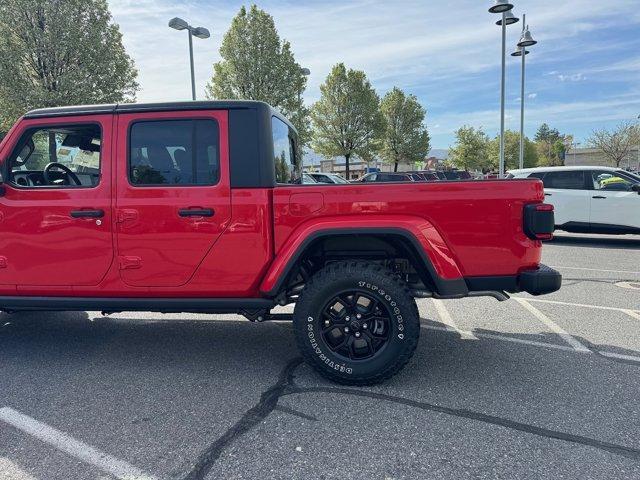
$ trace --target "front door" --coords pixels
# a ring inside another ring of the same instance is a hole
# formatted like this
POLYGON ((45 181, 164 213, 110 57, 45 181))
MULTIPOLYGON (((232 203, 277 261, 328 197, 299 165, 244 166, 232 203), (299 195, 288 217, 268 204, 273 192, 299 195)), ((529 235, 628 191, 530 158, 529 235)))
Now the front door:
POLYGON ((53 292, 62 287, 98 285, 108 271, 114 256, 112 232, 111 191, 111 162, 112 116, 88 116, 61 119, 23 120, 3 152, 4 196, 0 196, 0 284, 13 285, 28 290, 38 285, 38 291, 53 292))
POLYGON ((593 189, 590 193, 591 200, 590 221, 593 227, 604 226, 610 226, 627 227, 640 229, 640 196, 637 191, 632 191, 633 182, 629 179, 614 174, 610 171, 600 171, 594 170, 589 173, 589 180, 593 182, 593 189))
POLYGON ((195 112, 177 112, 125 114, 118 115, 117 180, 116 218, 118 259, 121 277, 126 284, 138 287, 176 287, 188 283, 198 267, 229 223, 231 215, 226 111, 199 111, 195 112))

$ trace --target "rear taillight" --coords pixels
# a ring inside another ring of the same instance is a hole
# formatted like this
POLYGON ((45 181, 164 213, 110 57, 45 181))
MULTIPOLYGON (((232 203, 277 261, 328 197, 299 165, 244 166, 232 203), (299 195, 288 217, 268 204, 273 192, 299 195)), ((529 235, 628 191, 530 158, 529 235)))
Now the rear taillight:
POLYGON ((548 240, 552 239, 555 227, 554 212, 554 206, 549 204, 530 204, 525 206, 524 213, 524 233, 530 238, 536 240, 548 240))

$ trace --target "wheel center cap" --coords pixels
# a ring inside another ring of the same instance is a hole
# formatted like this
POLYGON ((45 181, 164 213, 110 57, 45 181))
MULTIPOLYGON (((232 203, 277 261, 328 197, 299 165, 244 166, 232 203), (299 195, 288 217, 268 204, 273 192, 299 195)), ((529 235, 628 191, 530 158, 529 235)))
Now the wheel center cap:
POLYGON ((351 321, 350 325, 351 330, 355 332, 360 331, 361 327, 360 323, 357 321, 351 321))

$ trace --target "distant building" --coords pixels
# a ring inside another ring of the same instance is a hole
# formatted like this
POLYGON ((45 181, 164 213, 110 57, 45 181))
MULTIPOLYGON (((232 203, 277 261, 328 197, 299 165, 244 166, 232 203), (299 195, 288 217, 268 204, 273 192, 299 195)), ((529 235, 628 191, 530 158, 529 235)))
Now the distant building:
MULTIPOLYGON (((574 148, 576 149, 571 149, 566 153, 564 165, 569 166, 606 166, 615 167, 616 165, 608 159, 601 150, 594 148, 574 148)), ((635 147, 619 167, 625 168, 629 168, 632 170, 640 170, 639 160, 640 161, 639 151, 640 147, 635 147)))

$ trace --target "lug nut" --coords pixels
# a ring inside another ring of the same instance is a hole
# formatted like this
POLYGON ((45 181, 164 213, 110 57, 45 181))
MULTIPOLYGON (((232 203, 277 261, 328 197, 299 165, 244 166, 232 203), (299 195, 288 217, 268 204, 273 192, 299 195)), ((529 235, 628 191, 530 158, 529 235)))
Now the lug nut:
POLYGON ((362 315, 361 314, 357 314, 356 317, 357 319, 361 319, 362 317, 362 315))
POLYGON ((347 322, 350 321, 350 317, 348 316, 347 315, 345 319, 347 322))
POLYGON ((360 337, 361 333, 360 335, 360 332, 356 332, 355 335, 356 337, 360 337))
POLYGON ((347 327, 345 327, 344 330, 345 333, 348 333, 349 332, 349 328, 347 327))
POLYGON ((329 320, 325 320, 325 326, 329 326, 330 323, 329 320))
POLYGON ((366 323, 362 325, 363 329, 367 329, 368 327, 368 326, 366 323))

